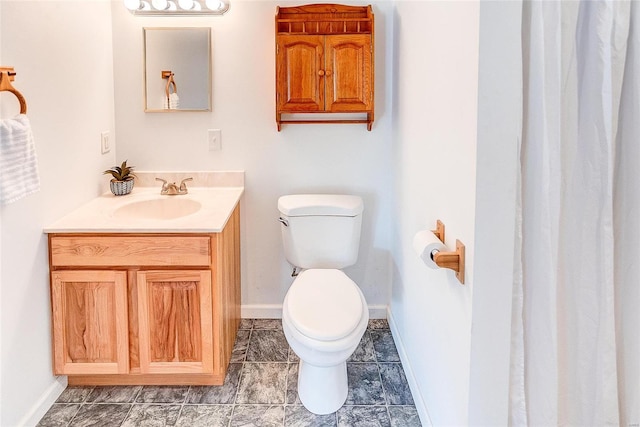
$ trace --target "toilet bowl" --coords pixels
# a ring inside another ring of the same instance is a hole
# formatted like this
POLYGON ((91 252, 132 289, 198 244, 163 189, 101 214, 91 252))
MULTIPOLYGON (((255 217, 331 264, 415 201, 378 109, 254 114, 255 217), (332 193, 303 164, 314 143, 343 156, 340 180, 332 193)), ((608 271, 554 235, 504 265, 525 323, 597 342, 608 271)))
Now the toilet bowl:
POLYGON ((341 270, 333 269, 311 269, 302 271, 290 287, 283 304, 283 328, 287 341, 292 349, 300 358, 298 377, 298 393, 301 401, 308 410, 316 414, 326 414, 334 412, 342 406, 347 398, 348 388, 346 361, 357 347, 367 327, 369 317, 366 301, 358 286, 341 270))

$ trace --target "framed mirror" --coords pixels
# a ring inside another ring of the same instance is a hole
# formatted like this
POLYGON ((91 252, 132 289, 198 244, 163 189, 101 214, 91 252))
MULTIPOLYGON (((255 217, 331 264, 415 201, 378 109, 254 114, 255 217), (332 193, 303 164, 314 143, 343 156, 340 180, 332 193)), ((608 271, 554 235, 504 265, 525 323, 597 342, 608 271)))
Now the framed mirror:
POLYGON ((143 28, 144 50, 144 64, 145 112, 173 112, 196 111, 211 111, 211 29, 203 27, 174 27, 170 28, 143 28))

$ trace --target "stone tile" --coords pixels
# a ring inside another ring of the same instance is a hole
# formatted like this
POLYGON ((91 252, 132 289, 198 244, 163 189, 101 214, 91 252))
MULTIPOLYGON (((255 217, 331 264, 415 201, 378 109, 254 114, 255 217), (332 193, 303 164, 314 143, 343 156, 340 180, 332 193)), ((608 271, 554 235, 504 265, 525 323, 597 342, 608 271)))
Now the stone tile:
POLYGON ((242 368, 242 363, 230 363, 223 385, 219 386, 191 386, 186 401, 187 404, 232 404, 234 403, 238 387, 242 368))
POLYGON ((303 406, 285 406, 285 413, 284 426, 287 427, 337 427, 337 422, 336 415, 335 413, 324 415, 316 415, 309 411, 303 406))
POLYGON ((337 423, 338 427, 391 427, 389 416, 385 406, 344 406, 337 411, 337 423))
POLYGON ((236 403, 256 404, 283 404, 285 399, 287 372, 288 363, 255 363, 245 362, 243 369, 237 397, 236 396, 236 403))
POLYGON ((390 330, 371 330, 370 332, 377 361, 380 362, 398 362, 400 361, 398 353, 390 330))
POLYGON ((247 351, 249 343, 251 332, 250 330, 238 330, 231 357, 231 362, 241 362, 245 361, 247 351))
POLYGON ((384 393, 381 382, 377 363, 347 363, 348 383, 348 393, 345 405, 385 405, 384 393))
POLYGON ((113 404, 83 404, 80 409, 69 425, 69 427, 119 427, 123 422, 131 408, 132 404, 113 404))
POLYGON ((253 325, 253 319, 243 319, 245 318, 241 319, 239 327, 240 330, 248 329, 252 329, 253 325))
POLYGON ((365 331, 365 332, 356 349, 347 361, 350 362, 374 362, 376 361, 373 344, 369 331, 365 331))
POLYGON ((371 329, 390 329, 387 319, 370 319, 368 324, 368 328, 371 329))
POLYGON ((416 408, 413 406, 389 406, 388 409, 391 423, 391 427, 422 427, 416 408))
POLYGON ((133 403, 136 397, 142 388, 142 386, 97 386, 92 391, 87 398, 85 402, 96 403, 133 403))
POLYGON ((76 414, 80 408, 81 404, 73 404, 55 403, 51 407, 37 425, 37 427, 66 427, 76 414))
POLYGON ((56 403, 80 403, 84 402, 89 395, 93 390, 95 386, 68 386, 62 393, 58 398, 56 403))
POLYGON ((181 405, 174 404, 170 405, 144 404, 134 404, 131 409, 127 417, 121 427, 160 427, 175 426, 180 413, 181 405))
POLYGON ((137 396, 136 401, 138 403, 183 403, 189 390, 189 386, 144 386, 137 396))
POLYGON ((282 319, 253 319, 253 329, 277 329, 282 330, 282 319))
POLYGON ((284 413, 284 406, 278 405, 236 405, 233 412, 230 427, 280 427, 283 425, 284 413))
POLYGON ((404 371, 400 363, 380 363, 379 368, 386 399, 387 405, 413 405, 414 403, 404 371))
POLYGON ((227 427, 229 424, 233 410, 233 406, 229 405, 184 405, 175 427, 227 427))
POLYGON ((284 334, 282 330, 260 330, 254 329, 251 334, 246 357, 246 361, 277 362, 286 362, 288 359, 289 347, 284 334))
POLYGON ((289 348, 289 352, 288 361, 291 362, 296 363, 300 360, 298 356, 293 350, 294 349, 289 348))
POLYGON ((298 383, 298 377, 299 363, 289 363, 288 366, 287 387, 286 390, 286 403, 292 405, 302 405, 297 391, 298 383))

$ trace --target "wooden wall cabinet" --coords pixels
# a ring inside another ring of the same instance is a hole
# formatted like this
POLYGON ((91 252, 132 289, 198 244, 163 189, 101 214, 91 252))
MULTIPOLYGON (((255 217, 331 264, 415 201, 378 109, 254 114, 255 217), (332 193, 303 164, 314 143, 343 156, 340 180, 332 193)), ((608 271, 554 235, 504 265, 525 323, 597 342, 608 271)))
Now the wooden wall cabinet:
POLYGON ((69 376, 69 383, 75 385, 154 384, 182 384, 219 385, 223 383, 240 320, 239 211, 237 207, 221 233, 207 234, 49 234, 53 331, 54 374, 69 376))
POLYGON ((371 6, 348 6, 333 4, 315 4, 295 7, 278 7, 276 17, 276 120, 279 132, 283 123, 365 123, 370 131, 374 118, 374 19, 371 6), (317 119, 283 118, 283 114, 292 115, 301 113, 320 113, 325 115, 317 119), (361 113, 367 119, 329 117, 327 113, 361 113))

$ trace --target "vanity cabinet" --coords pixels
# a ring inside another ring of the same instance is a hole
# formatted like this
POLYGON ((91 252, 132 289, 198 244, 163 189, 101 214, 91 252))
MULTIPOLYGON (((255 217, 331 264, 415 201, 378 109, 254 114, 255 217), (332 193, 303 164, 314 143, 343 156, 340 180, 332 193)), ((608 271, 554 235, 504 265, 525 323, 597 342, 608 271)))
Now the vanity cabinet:
POLYGON ((53 331, 54 374, 69 376, 69 385, 168 384, 219 385, 223 383, 240 320, 239 211, 237 206, 221 233, 205 234, 183 233, 152 234, 142 233, 69 234, 55 233, 49 234, 53 331))
POLYGON ((316 4, 296 7, 279 7, 276 16, 276 120, 279 131, 283 123, 365 123, 370 131, 374 118, 374 21, 371 6, 348 6, 332 4, 316 4), (312 119, 284 118, 283 114, 292 116, 298 113, 325 113, 322 117, 312 119), (362 113, 367 118, 329 117, 327 113, 362 113))

